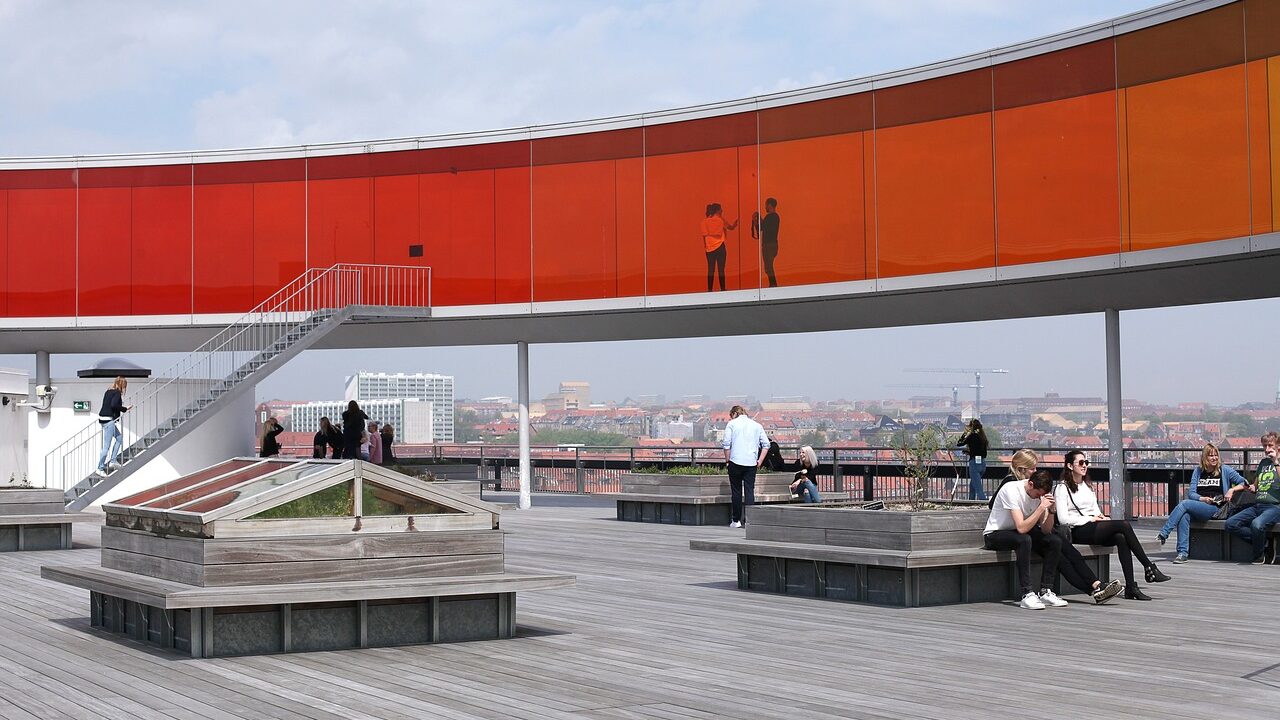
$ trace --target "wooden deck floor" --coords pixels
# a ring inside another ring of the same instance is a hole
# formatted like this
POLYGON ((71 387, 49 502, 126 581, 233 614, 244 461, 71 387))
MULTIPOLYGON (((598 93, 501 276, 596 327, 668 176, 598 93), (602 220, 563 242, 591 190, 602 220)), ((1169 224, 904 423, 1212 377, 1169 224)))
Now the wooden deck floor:
POLYGON ((521 595, 517 639, 434 646, 208 660, 185 659, 89 629, 87 593, 39 579, 41 563, 97 563, 97 526, 77 526, 75 551, 0 554, 0 718, 481 718, 927 718, 1062 717, 1195 719, 1276 717, 1280 703, 1280 567, 1200 563, 1164 567, 1174 581, 1148 589, 1155 603, 1126 602, 1031 612, 1000 604, 902 610, 742 592, 735 589, 733 556, 689 551, 688 539, 740 536, 729 528, 664 526, 617 522, 610 507, 544 507, 504 514, 509 569, 575 573, 578 588, 521 595), (1024 710, 994 708, 1011 701, 1024 710), (1017 682, 1016 700, 1003 700, 1017 682))

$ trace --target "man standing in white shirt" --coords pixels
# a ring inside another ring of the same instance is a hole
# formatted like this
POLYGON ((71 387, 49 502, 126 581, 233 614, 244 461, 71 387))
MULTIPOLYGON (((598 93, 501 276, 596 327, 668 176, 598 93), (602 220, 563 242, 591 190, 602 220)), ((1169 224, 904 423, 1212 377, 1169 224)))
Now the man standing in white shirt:
POLYGON ((743 494, 745 483, 745 505, 754 505, 754 488, 757 469, 763 462, 769 448, 769 440, 762 426, 748 417, 745 409, 737 404, 730 409, 730 420, 725 429, 722 444, 725 454, 731 489, 731 528, 739 528, 745 525, 743 494))

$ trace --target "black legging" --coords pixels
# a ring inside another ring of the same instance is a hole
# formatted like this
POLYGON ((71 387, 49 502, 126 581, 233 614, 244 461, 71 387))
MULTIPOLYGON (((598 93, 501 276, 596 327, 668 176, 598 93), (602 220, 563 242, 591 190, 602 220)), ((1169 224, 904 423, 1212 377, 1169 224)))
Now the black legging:
POLYGON ((1028 533, 1019 533, 1015 530, 997 530, 984 535, 984 548, 991 550, 1014 550, 1019 581, 1023 595, 1032 591, 1029 575, 1030 571, 1030 551, 1034 550, 1044 558, 1040 587, 1042 590, 1053 586, 1054 576, 1059 573, 1073 586, 1088 595, 1095 590, 1094 586, 1098 579, 1088 567, 1079 552, 1055 533, 1045 533, 1037 526, 1033 526, 1028 533))
POLYGON ((725 274, 727 254, 726 246, 722 243, 719 247, 712 251, 706 252, 707 262, 707 276, 708 292, 713 291, 713 282, 717 268, 719 278, 720 290, 724 291, 726 286, 725 279, 725 274))
POLYGON ((774 262, 778 252, 778 247, 776 243, 771 244, 762 244, 762 252, 764 267, 769 283, 769 287, 777 287, 777 282, 774 267, 774 262))
POLYGON ((1073 528, 1072 537, 1075 543, 1116 547, 1127 587, 1135 587, 1132 557, 1136 556, 1145 569, 1151 564, 1136 536, 1132 527, 1128 522, 1121 520, 1107 520, 1090 522, 1073 528))

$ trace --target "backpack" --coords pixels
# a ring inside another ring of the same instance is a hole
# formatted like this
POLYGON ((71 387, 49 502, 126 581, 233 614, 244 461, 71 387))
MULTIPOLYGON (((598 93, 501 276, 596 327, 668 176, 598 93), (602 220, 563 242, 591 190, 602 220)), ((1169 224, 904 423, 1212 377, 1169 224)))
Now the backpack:
POLYGON ((988 500, 988 505, 989 509, 993 509, 995 499, 999 492, 1005 484, 1018 480, 1011 472, 1003 478, 988 500))

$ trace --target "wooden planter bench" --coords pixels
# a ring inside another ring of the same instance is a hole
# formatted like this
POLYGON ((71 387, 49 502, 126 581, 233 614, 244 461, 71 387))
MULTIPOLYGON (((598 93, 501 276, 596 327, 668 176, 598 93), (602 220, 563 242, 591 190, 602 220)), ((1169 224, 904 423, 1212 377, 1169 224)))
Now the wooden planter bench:
MULTIPOLYGON (((731 520, 731 492, 727 475, 707 475, 697 476, 656 473, 627 473, 622 476, 620 493, 602 494, 617 501, 617 519, 626 521, 690 525, 728 525, 731 520)), ((758 473, 755 488, 755 502, 759 504, 790 503, 793 499, 789 486, 794 477, 794 473, 758 473)))
MULTIPOLYGON (((1251 544, 1225 531, 1226 520, 1211 520, 1201 522, 1192 522, 1189 549, 1189 558, 1197 560, 1216 560, 1240 562, 1249 562, 1252 558, 1252 548, 1251 544)), ((1276 523, 1268 532, 1268 546, 1273 550, 1280 535, 1280 523, 1276 523)))
MULTIPOLYGON (((741 589, 901 607, 912 607, 1019 599, 1020 593, 1013 551, 991 551, 982 548, 982 531, 987 515, 987 509, 918 513, 863 510, 815 505, 751 507, 745 539, 690 541, 691 549, 736 554, 738 585, 741 589)), ((1095 575, 1104 582, 1110 579, 1110 546, 1076 546, 1095 575)), ((1041 567, 1038 556, 1033 554, 1031 577, 1038 580, 1041 567)), ((1058 581, 1053 590, 1073 593, 1075 589, 1058 581)))
POLYGON ((70 549, 72 545, 72 523, 95 520, 93 516, 83 513, 65 513, 65 496, 60 489, 7 489, 0 490, 0 552, 11 551, 32 551, 70 549))

